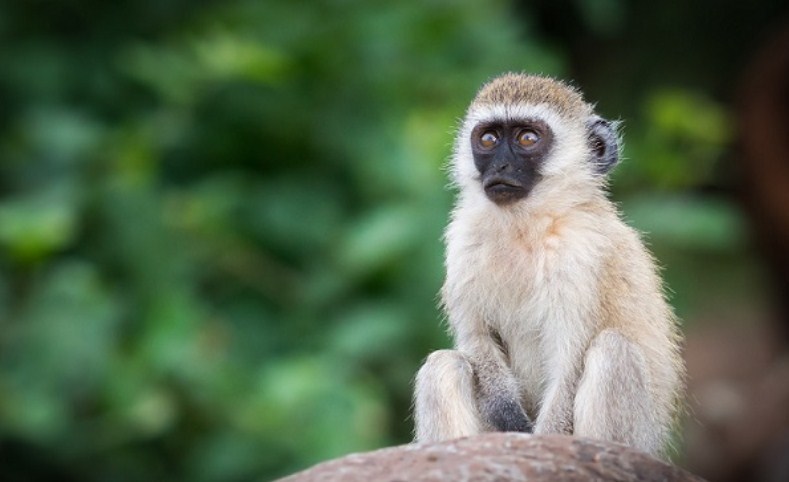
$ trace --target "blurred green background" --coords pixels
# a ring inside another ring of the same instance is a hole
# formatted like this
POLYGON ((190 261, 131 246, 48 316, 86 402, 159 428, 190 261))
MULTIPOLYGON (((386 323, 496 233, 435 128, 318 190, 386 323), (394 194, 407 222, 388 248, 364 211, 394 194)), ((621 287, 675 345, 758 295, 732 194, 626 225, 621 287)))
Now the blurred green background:
POLYGON ((409 412, 412 376, 429 351, 449 345, 435 301, 443 277, 441 236, 452 200, 444 169, 455 125, 480 84, 504 70, 539 72, 573 80, 606 117, 624 119, 625 161, 615 173, 612 191, 631 223, 645 232, 665 271, 675 307, 689 330, 698 319, 747 317, 764 311, 763 277, 752 253, 742 213, 729 194, 733 177, 727 161, 735 135, 732 102, 740 70, 785 2, 580 0, 551 2, 142 0, 107 2, 32 0, 0 3, 0 455, 2 480, 269 480, 332 457, 409 441, 412 428, 409 412))

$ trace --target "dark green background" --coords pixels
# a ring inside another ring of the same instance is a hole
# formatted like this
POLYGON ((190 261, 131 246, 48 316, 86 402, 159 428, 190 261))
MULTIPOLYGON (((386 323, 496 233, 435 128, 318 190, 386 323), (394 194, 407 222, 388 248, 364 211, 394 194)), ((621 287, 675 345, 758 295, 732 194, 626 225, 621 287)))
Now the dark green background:
POLYGON ((782 8, 783 2, 582 0, 550 2, 460 1, 55 1, 0 2, 0 477, 4 480, 267 480, 338 455, 409 441, 411 379, 430 350, 448 346, 435 300, 443 276, 441 235, 452 201, 444 170, 454 127, 480 83, 505 70, 540 72, 574 81, 607 117, 624 120, 625 160, 614 176, 613 195, 633 225, 644 231, 664 267, 673 302, 688 327, 708 317, 744 318, 764 310, 760 271, 751 252, 742 214, 729 194, 733 182, 729 161, 736 123, 732 106, 741 71, 782 8))

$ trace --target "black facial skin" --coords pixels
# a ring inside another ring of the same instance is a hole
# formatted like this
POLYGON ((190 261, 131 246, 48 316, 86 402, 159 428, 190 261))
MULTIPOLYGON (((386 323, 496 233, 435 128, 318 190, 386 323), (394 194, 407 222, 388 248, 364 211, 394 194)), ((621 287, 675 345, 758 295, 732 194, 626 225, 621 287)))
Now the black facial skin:
POLYGON ((553 132, 544 121, 536 120, 527 120, 510 123, 499 122, 478 124, 471 132, 471 144, 475 165, 479 172, 482 185, 488 198, 498 205, 507 205, 526 197, 540 179, 539 169, 550 151, 553 143, 553 132), (527 143, 519 141, 525 135, 527 143))

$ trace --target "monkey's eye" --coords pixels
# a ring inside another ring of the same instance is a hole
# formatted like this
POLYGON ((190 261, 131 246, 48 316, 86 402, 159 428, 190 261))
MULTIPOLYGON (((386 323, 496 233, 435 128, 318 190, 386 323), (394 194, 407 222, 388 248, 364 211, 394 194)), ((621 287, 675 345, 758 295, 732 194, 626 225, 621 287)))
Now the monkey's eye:
POLYGON ((489 149, 495 146, 498 141, 498 134, 494 131, 486 131, 479 137, 479 145, 486 149, 489 149))
POLYGON ((521 146, 526 147, 530 147, 534 145, 539 142, 540 138, 539 134, 533 130, 529 129, 524 129, 519 133, 517 137, 517 141, 521 146))

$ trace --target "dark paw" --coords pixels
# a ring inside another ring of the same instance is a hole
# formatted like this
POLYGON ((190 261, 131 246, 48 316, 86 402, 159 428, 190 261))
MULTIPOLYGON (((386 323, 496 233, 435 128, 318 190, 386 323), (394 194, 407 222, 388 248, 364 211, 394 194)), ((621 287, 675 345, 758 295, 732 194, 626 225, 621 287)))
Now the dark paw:
POLYGON ((489 405, 487 414, 490 423, 496 431, 515 432, 522 432, 531 433, 533 430, 533 425, 521 407, 515 400, 507 399, 498 399, 489 405))

